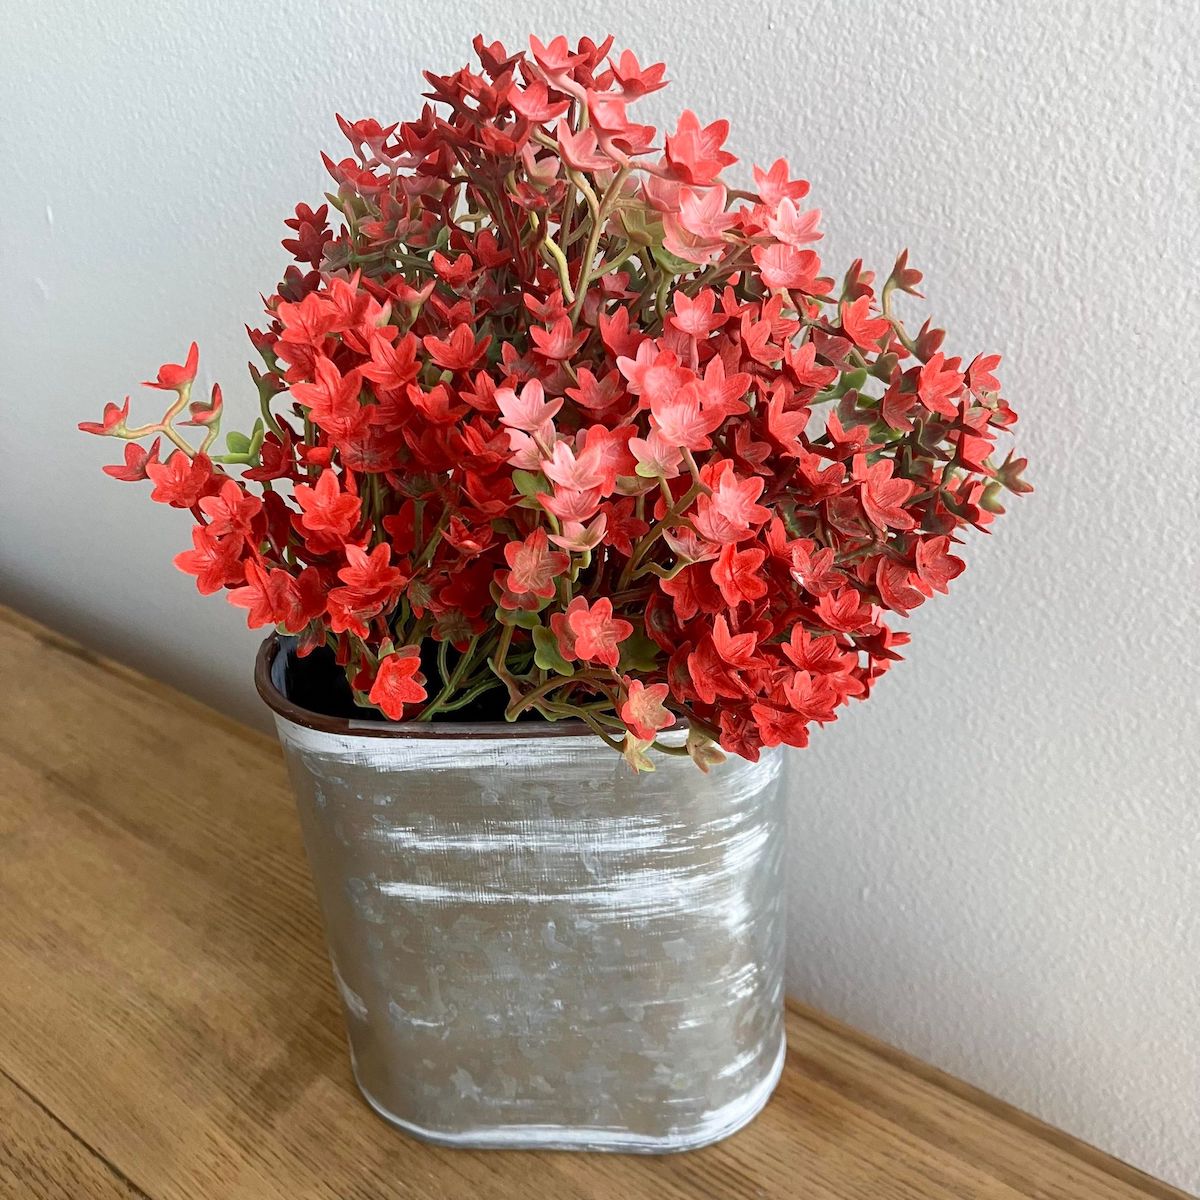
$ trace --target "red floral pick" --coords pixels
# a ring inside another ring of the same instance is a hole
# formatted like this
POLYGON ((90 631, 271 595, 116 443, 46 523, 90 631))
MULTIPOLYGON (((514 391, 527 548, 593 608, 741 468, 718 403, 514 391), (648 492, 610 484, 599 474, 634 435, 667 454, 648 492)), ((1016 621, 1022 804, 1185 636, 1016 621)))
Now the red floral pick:
POLYGON ((755 759, 765 746, 806 744, 812 730, 872 691, 909 639, 895 624, 962 573, 964 527, 990 528, 1009 495, 1026 494, 1025 461, 1006 445, 1018 418, 1002 393, 996 354, 961 355, 930 320, 911 332, 896 310, 919 296, 920 275, 902 253, 882 282, 859 260, 836 283, 822 261, 818 209, 806 200, 810 186, 780 157, 734 181, 729 124, 684 111, 661 132, 636 118, 638 100, 665 87, 665 67, 603 41, 557 37, 516 52, 476 38, 477 66, 428 76, 431 103, 408 121, 337 117, 347 150, 323 157, 337 193, 316 209, 301 203, 286 221, 288 264, 249 337, 257 359, 249 402, 191 399, 199 352, 161 367, 149 387, 170 394, 159 419, 131 425, 128 399, 79 428, 128 442, 112 477, 150 482, 152 499, 193 513, 192 547, 175 560, 204 593, 224 590, 250 624, 294 634, 299 654, 329 645, 357 700, 393 719, 447 717, 476 702, 499 714, 588 719, 639 770, 651 764, 655 735, 678 721, 687 725, 686 751, 706 770, 727 750, 755 759), (231 410, 252 414, 248 433, 220 431, 231 410), (427 687, 421 660, 439 673, 427 687))

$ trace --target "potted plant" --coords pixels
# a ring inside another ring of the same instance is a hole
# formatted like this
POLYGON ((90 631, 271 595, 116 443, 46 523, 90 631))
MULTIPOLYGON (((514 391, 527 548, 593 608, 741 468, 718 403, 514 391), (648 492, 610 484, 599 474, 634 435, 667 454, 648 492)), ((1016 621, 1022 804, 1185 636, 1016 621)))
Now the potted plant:
POLYGON ((275 716, 299 805, 360 1084, 369 1101, 394 1123, 444 1143, 666 1150, 702 1145, 746 1123, 766 1100, 782 1065, 782 804, 779 746, 802 746, 850 700, 865 698, 909 638, 892 625, 960 574, 959 531, 991 523, 1003 489, 1024 493, 1023 459, 998 458, 994 442, 1017 418, 999 393, 996 356, 946 357, 938 328, 907 332, 895 306, 921 279, 902 254, 881 285, 856 261, 839 285, 821 273, 818 215, 783 158, 734 184, 726 126, 685 112, 666 136, 630 118, 630 103, 665 86, 664 66, 559 37, 519 55, 475 39, 481 69, 428 76, 431 103, 410 123, 338 120, 351 152, 326 164, 337 186, 324 205, 297 207, 283 245, 294 257, 252 337, 260 417, 219 445, 222 391, 196 399, 197 349, 148 384, 172 396, 160 421, 132 427, 128 399, 82 429, 129 442, 113 477, 152 482, 151 498, 193 514, 192 547, 174 560, 206 594, 223 591, 255 627, 274 627, 259 656, 256 683, 275 716))

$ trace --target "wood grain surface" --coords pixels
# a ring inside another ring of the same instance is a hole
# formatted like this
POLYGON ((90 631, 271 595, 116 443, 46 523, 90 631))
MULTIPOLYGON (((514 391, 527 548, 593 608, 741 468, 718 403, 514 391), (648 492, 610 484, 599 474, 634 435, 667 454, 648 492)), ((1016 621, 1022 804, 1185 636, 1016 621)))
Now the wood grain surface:
POLYGON ((715 1148, 664 1158, 554 1153, 466 1152, 429 1147, 394 1131, 369 1112, 351 1081, 341 1020, 281 760, 272 740, 0 609, 0 1196, 14 1200, 224 1200, 230 1198, 357 1200, 507 1200, 802 1198, 806 1200, 857 1200, 1183 1197, 1177 1192, 905 1056, 797 1006, 789 1014, 789 1064, 775 1098, 749 1128, 715 1148))

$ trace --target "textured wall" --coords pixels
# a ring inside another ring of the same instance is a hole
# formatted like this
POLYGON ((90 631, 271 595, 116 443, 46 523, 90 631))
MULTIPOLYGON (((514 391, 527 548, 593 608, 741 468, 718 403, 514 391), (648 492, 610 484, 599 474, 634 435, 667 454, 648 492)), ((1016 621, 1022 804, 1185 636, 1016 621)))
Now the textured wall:
POLYGON ((168 560, 187 540, 186 521, 98 474, 111 448, 72 430, 197 337, 207 378, 220 377, 235 405, 247 353, 241 329, 281 267, 280 219, 325 186, 316 150, 335 144, 334 111, 402 117, 415 111, 421 66, 457 66, 475 29, 518 42, 528 31, 605 32, 668 64, 676 87, 646 102, 655 119, 682 106, 734 118, 733 149, 761 163, 787 151, 827 212, 825 254, 839 269, 858 253, 884 269, 904 244, 927 274, 929 304, 949 325, 955 350, 1000 349, 1039 491, 971 548, 972 570, 915 619, 911 660, 794 762, 791 991, 1191 1190, 1200 1190, 1200 913, 1195 616, 1197 484, 1189 371, 1200 321, 1196 295, 1198 154, 1197 9, 1189 3, 1070 4, 1053 0, 721 4, 614 0, 598 11, 574 2, 438 6, 405 1, 180 3, 54 1, 8 5, 0 53, 0 216, 4 256, 0 343, 5 453, 0 475, 0 595, 86 641, 245 717, 257 713, 248 679, 252 636, 223 604, 199 597, 168 560))

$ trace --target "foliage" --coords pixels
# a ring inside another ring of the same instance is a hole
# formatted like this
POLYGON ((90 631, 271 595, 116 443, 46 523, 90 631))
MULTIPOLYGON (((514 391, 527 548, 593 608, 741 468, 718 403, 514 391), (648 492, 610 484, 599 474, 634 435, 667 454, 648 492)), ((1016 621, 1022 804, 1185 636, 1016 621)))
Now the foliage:
POLYGON ((217 454, 222 395, 193 401, 197 350, 148 385, 175 394, 161 422, 130 428, 128 401, 82 429, 130 441, 115 478, 153 482, 152 499, 193 513, 192 548, 175 559, 205 593, 223 590, 250 622, 298 635, 301 653, 330 644, 359 701, 395 719, 432 720, 503 687, 506 716, 579 717, 642 769, 659 732, 681 720, 691 728, 685 751, 706 769, 719 745, 754 759, 763 745, 805 745, 810 724, 829 722, 850 697, 865 697, 908 639, 887 623, 948 586, 964 567, 953 549, 963 526, 987 527, 1005 489, 1023 493, 1022 460, 995 459, 994 438, 1017 420, 999 393, 996 356, 946 357, 940 329, 907 332, 894 310, 897 293, 915 294, 920 277, 902 254, 881 286, 856 262, 838 287, 821 273, 818 216, 784 160, 754 171, 752 188, 728 184, 727 121, 704 124, 688 110, 665 138, 629 117, 630 102, 665 85, 664 70, 599 44, 532 41, 524 55, 475 39, 481 70, 428 76, 431 104, 411 123, 338 120, 352 153, 327 165, 338 189, 319 209, 298 206, 283 245, 295 257, 251 337, 264 369, 251 368, 262 413, 250 435, 230 434, 217 454))

